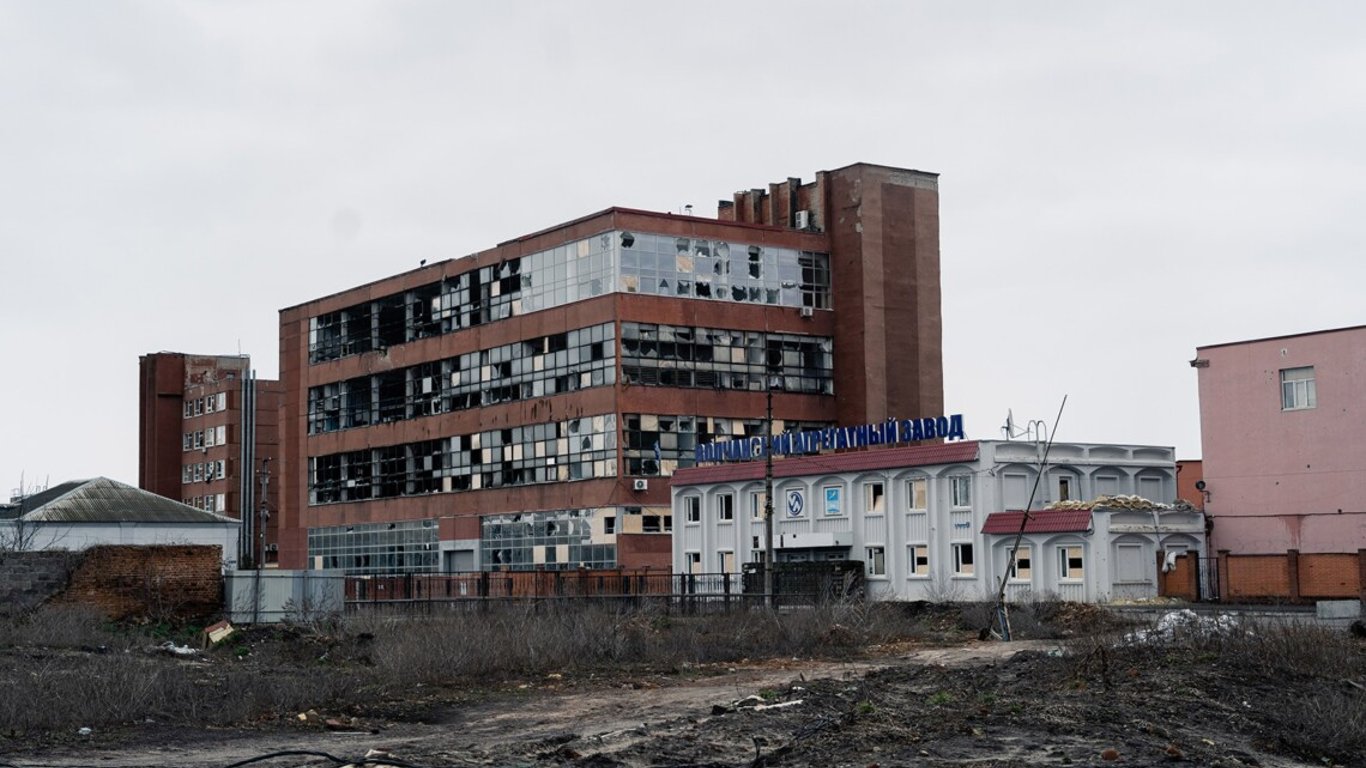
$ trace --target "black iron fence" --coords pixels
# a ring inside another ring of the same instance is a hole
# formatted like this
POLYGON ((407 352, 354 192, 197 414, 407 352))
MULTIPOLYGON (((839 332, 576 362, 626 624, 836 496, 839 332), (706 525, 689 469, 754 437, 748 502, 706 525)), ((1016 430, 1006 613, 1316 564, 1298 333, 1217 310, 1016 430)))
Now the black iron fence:
MULTIPOLYGON (((413 573, 346 577, 345 600, 348 611, 383 609, 425 611, 479 608, 497 604, 526 603, 626 603, 689 611, 759 607, 766 603, 762 564, 750 564, 740 573, 677 574, 644 570, 490 571, 451 573, 413 573)), ((780 564, 775 572, 775 605, 785 607, 834 601, 864 598, 862 563, 780 564)))

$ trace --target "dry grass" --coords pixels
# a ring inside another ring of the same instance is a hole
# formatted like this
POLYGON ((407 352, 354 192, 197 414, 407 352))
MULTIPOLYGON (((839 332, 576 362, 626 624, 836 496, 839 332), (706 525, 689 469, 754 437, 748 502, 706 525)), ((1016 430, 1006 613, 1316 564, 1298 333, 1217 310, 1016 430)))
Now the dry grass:
POLYGON ((446 682, 469 678, 499 677, 633 665, 673 667, 686 663, 725 662, 781 656, 850 656, 869 645, 913 637, 923 632, 923 619, 891 604, 840 604, 781 614, 758 610, 688 616, 671 615, 658 611, 592 606, 553 609, 505 608, 488 612, 422 618, 362 617, 348 621, 343 631, 351 636, 373 638, 362 651, 386 681, 397 685, 446 682))
POLYGON ((1098 678, 1108 690, 1129 669, 1162 669, 1172 673, 1166 677, 1175 685, 1192 684, 1197 677, 1216 699, 1265 719, 1267 738, 1276 741, 1282 750, 1317 761, 1353 760, 1366 753, 1366 688, 1366 645, 1347 633, 1309 624, 1231 621, 1221 624, 1206 621, 1163 633, 1154 630, 1114 631, 1079 638, 1070 643, 1069 663, 1075 664, 1077 677, 1098 678), (1295 695, 1293 691, 1315 690, 1314 696, 1295 695))

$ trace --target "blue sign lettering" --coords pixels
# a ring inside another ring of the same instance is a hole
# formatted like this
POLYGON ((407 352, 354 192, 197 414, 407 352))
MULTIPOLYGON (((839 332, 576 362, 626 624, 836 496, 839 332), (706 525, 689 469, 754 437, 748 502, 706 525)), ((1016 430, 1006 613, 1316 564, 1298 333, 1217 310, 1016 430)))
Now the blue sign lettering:
POLYGON ((786 433, 768 438, 756 437, 700 444, 694 447, 694 458, 697 463, 749 460, 763 457, 769 453, 776 455, 794 455, 813 454, 822 451, 916 442, 940 438, 948 440, 966 440, 962 414, 953 415, 902 420, 890 419, 882 423, 845 427, 835 427, 796 433, 786 433))

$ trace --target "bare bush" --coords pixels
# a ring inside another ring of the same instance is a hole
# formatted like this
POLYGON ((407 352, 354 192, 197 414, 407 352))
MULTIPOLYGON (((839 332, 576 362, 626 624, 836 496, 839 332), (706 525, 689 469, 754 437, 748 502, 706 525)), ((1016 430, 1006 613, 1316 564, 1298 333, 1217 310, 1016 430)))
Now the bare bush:
POLYGON ((86 648, 123 649, 129 647, 129 637, 112 630, 102 612, 92 607, 70 604, 51 604, 42 606, 27 614, 0 621, 0 647, 29 646, 48 648, 86 648))
POLYGON ((1171 681, 1185 681, 1196 675, 1240 681, 1275 680, 1278 686, 1241 700, 1240 708, 1269 724, 1274 724, 1285 749, 1313 760, 1343 760, 1366 754, 1366 711, 1360 686, 1366 683, 1366 649, 1347 633, 1313 625, 1257 623, 1233 619, 1165 623, 1154 628, 1081 637, 1069 644, 1068 658, 1057 663, 1071 665, 1078 679, 1099 680, 1107 690, 1143 670, 1156 670, 1171 681), (1313 696, 1295 696, 1284 691, 1310 689, 1320 692, 1313 696))
POLYGON ((762 610, 682 616, 651 607, 573 606, 566 608, 503 607, 486 612, 417 619, 358 617, 347 621, 346 632, 374 638, 369 651, 382 680, 394 684, 439 683, 467 677, 520 675, 638 664, 666 666, 780 656, 848 656, 871 644, 919 636, 924 620, 896 604, 836 603, 780 614, 762 610))

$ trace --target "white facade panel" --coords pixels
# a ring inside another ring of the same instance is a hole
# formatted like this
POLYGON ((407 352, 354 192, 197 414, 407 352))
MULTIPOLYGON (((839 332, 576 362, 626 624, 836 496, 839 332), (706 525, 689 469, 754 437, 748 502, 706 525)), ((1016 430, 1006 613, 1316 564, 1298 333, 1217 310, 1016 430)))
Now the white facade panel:
MULTIPOLYGON (((869 594, 878 598, 924 600, 993 600, 1008 567, 1003 544, 1015 536, 985 535, 981 531, 989 514, 1023 508, 1036 482, 1041 447, 1032 442, 980 441, 975 462, 897 467, 781 478, 774 483, 774 544, 778 560, 822 560, 832 556, 864 561, 869 572, 869 594)), ((1112 512, 1096 509, 1089 532, 1025 536, 1029 557, 1026 569, 1007 584, 1007 594, 1016 599, 1047 597, 1076 601, 1124 599, 1156 591, 1156 548, 1178 540, 1203 547, 1203 520, 1198 513, 1165 512, 1156 527, 1133 512, 1112 515, 1124 529, 1110 532, 1112 512), (1112 546, 1119 536, 1140 536, 1122 551, 1112 546), (1131 527, 1145 534, 1124 533, 1131 527)), ((1170 502, 1175 490, 1175 461, 1172 449, 1117 445, 1055 444, 1057 463, 1050 461, 1033 506, 1036 510, 1064 495, 1073 501, 1093 499, 1097 489, 1126 492, 1139 487, 1159 496, 1152 501, 1170 502)), ((687 484, 688 469, 674 477, 674 520, 683 521, 681 497, 700 494, 709 501, 722 492, 735 495, 735 523, 717 520, 717 504, 705 503, 698 525, 675 524, 674 569, 688 573, 691 553, 701 553, 704 570, 715 573, 724 563, 723 552, 733 552, 736 564, 755 561, 764 548, 764 526, 760 520, 744 525, 752 510, 751 493, 762 502, 762 488, 754 483, 687 484)))

